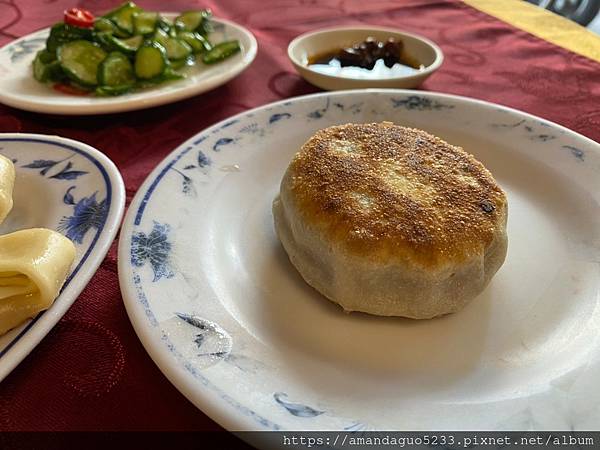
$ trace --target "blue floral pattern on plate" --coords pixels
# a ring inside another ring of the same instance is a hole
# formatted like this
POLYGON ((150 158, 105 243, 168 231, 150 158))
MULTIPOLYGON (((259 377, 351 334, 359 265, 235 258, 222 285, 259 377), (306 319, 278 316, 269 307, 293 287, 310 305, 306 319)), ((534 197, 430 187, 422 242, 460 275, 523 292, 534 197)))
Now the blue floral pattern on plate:
MULTIPOLYGON (((22 165, 23 168, 34 169, 40 169, 39 174, 43 176, 48 175, 48 172, 52 170, 61 163, 75 156, 75 153, 60 160, 35 160, 30 163, 22 165)), ((65 180, 72 180, 76 179, 80 176, 84 175, 89 172, 73 169, 73 163, 69 160, 65 166, 55 171, 55 173, 50 172, 49 177, 50 178, 65 180)))
POLYGON ((400 98, 392 98, 391 102, 394 108, 403 108, 407 110, 429 111, 434 110, 449 109, 453 109, 454 105, 436 100, 434 100, 424 96, 410 95, 411 96, 400 98))
POLYGON ((27 56, 42 49, 46 41, 46 37, 36 37, 29 39, 23 40, 8 47, 8 51, 10 55, 11 62, 15 63, 27 56))
POLYGON ((147 234, 143 232, 136 232, 132 238, 131 257, 132 264, 137 267, 141 267, 148 262, 152 268, 154 275, 153 281, 157 281, 163 278, 170 278, 174 276, 174 273, 170 266, 169 259, 172 245, 168 239, 168 234, 170 229, 170 225, 154 222, 152 230, 147 234))
POLYGON ((318 416, 324 413, 324 412, 303 404, 291 402, 287 399, 288 395, 283 392, 276 392, 273 396, 274 400, 291 414, 296 417, 311 418, 318 416))
MULTIPOLYGON (((558 138, 556 137, 558 136, 548 133, 547 129, 541 130, 537 130, 535 124, 530 121, 523 119, 514 123, 493 123, 492 126, 496 128, 503 129, 508 129, 515 130, 520 129, 524 130, 527 134, 527 138, 534 141, 539 141, 544 142, 558 138)), ((546 128, 545 124, 541 123, 543 124, 538 124, 546 128)))
POLYGON ((90 196, 82 198, 76 202, 71 192, 77 186, 71 186, 64 195, 63 202, 74 207, 73 215, 69 216, 63 216, 58 226, 58 230, 64 232, 67 237, 79 244, 83 243, 84 236, 92 229, 100 230, 105 221, 108 211, 108 207, 106 198, 100 201, 96 200, 97 192, 95 192, 90 196))

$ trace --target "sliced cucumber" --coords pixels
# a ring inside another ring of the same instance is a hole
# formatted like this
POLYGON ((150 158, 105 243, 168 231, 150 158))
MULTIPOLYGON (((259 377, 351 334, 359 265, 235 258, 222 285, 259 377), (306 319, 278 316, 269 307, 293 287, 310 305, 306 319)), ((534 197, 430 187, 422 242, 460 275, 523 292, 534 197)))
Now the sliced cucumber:
POLYGON ((114 86, 101 86, 96 88, 95 94, 99 96, 116 96, 124 94, 132 90, 136 86, 133 84, 128 85, 114 86))
POLYGON ((159 16, 159 18, 157 22, 157 29, 160 29, 164 31, 167 35, 174 26, 173 22, 161 16, 159 16))
POLYGON ((178 29, 174 26, 168 32, 169 37, 174 38, 178 37, 177 36, 178 29))
POLYGON ((159 15, 155 12, 140 11, 134 14, 133 17, 134 33, 140 35, 147 35, 153 33, 156 28, 157 23, 159 15))
POLYGON ((128 37, 130 34, 120 29, 110 20, 104 17, 99 17, 94 23, 94 31, 97 33, 108 33, 120 38, 128 37))
POLYGON ((109 31, 103 31, 101 32, 96 32, 94 36, 94 42, 98 44, 103 49, 107 52, 114 51, 115 47, 113 40, 114 38, 113 33, 109 31))
POLYGON ((112 52, 101 63, 98 69, 98 80, 100 85, 104 86, 113 87, 127 85, 133 85, 135 82, 135 76, 133 66, 127 57, 122 52, 112 52))
POLYGON ((160 44, 156 42, 150 42, 142 45, 136 54, 134 66, 135 68, 135 73, 137 77, 146 80, 158 77, 164 73, 168 63, 165 48, 160 44))
POLYGON ((141 88, 145 88, 155 86, 164 82, 169 81, 178 80, 186 77, 179 73, 169 66, 167 66, 164 73, 157 77, 151 79, 143 80, 139 80, 136 87, 141 88))
POLYGON ((186 58, 177 60, 170 60, 170 67, 175 70, 181 69, 185 66, 190 66, 194 64, 196 60, 195 56, 192 54, 186 58))
POLYGON ((142 44, 144 39, 142 35, 136 35, 132 37, 127 39, 112 38, 112 41, 115 47, 115 49, 124 53, 128 56, 133 57, 142 44))
POLYGON ((204 21, 208 20, 211 16, 210 10, 194 10, 184 12, 175 19, 175 26, 179 29, 185 31, 195 31, 201 28, 204 21))
POLYGON ((36 59, 38 59, 39 58, 42 63, 47 64, 52 62, 56 60, 56 54, 48 51, 49 50, 43 49, 45 50, 40 50, 36 55, 36 59))
POLYGON ((94 86, 98 84, 97 74, 100 63, 105 59, 107 55, 105 51, 97 45, 89 41, 81 40, 69 42, 59 47, 57 51, 57 56, 62 68, 67 75, 76 82, 84 86, 94 86))
POLYGON ((187 31, 180 31, 177 35, 179 39, 183 40, 191 46, 194 53, 201 53, 207 51, 211 51, 212 47, 209 41, 201 35, 199 33, 187 31))
POLYGON ((98 32, 107 32, 114 33, 117 29, 116 25, 113 22, 106 18, 103 17, 97 18, 94 23, 94 30, 98 32))
POLYGON ((118 51, 123 53, 129 57, 133 58, 136 52, 141 45, 144 39, 142 35, 136 35, 125 39, 121 39, 114 36, 109 32, 101 32, 95 34, 95 41, 107 52, 118 51))
POLYGON ((106 18, 110 18, 118 14, 124 9, 132 7, 136 7, 138 6, 134 3, 130 1, 127 1, 113 9, 109 11, 102 16, 100 17, 106 18))
POLYGON ((170 60, 181 60, 186 58, 193 53, 192 47, 188 43, 183 40, 179 39, 169 38, 165 43, 164 47, 165 47, 167 58, 170 60))
POLYGON ((39 56, 39 52, 33 62, 33 73, 34 77, 37 81, 44 82, 47 80, 47 76, 45 76, 45 70, 48 65, 48 63, 46 63, 42 62, 40 57, 39 56))
POLYGON ((203 55, 202 61, 206 64, 211 64, 216 63, 225 59, 240 51, 239 41, 235 40, 233 41, 227 41, 220 43, 216 45, 208 52, 203 55))
POLYGON ((184 78, 185 78, 185 76, 177 72, 172 68, 171 67, 167 67, 165 71, 161 77, 160 76, 161 81, 167 81, 178 80, 184 78))
POLYGON ((59 81, 65 77, 59 62, 56 60, 50 60, 47 51, 43 50, 38 52, 33 63, 33 73, 36 80, 41 82, 52 81, 59 81))
POLYGON ((132 2, 127 2, 104 16, 104 17, 109 19, 120 29, 126 32, 130 35, 133 34, 134 29, 133 20, 133 15, 142 11, 143 10, 132 2))
POLYGON ((163 46, 165 46, 167 41, 170 39, 169 35, 164 29, 160 28, 158 28, 154 34, 152 38, 153 40, 157 42, 163 46))
POLYGON ((62 45, 68 42, 79 40, 89 40, 92 38, 93 34, 91 29, 77 27, 62 23, 57 23, 51 29, 50 34, 46 42, 46 49, 50 52, 55 52, 62 45))
POLYGON ((209 34, 213 31, 213 25, 211 20, 210 19, 212 15, 209 11, 207 16, 205 20, 202 21, 200 25, 195 31, 205 37, 208 38, 209 34))

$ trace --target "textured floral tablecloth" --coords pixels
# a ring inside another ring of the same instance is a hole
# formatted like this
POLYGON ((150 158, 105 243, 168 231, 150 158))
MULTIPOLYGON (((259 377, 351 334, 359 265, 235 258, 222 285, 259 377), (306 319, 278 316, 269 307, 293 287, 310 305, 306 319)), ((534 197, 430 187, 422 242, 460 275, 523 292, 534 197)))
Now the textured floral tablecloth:
MULTIPOLYGON (((151 169, 181 142, 208 126, 238 112, 276 100, 319 91, 299 78, 286 56, 287 43, 298 34, 321 27, 348 24, 366 24, 396 27, 429 37, 440 45, 447 56, 442 68, 423 85, 422 89, 465 95, 518 108, 556 122, 600 141, 600 63, 594 60, 594 39, 576 27, 552 42, 566 43, 579 39, 583 50, 578 55, 576 45, 567 50, 475 9, 475 5, 494 15, 493 1, 468 0, 468 5, 457 0, 319 0, 228 0, 214 1, 174 0, 168 3, 171 11, 210 6, 216 16, 231 19, 249 28, 259 40, 259 53, 251 67, 236 79, 209 93, 174 104, 139 112, 95 117, 65 117, 27 113, 0 105, 0 132, 24 132, 56 134, 88 143, 106 153, 122 172, 129 202, 151 169)), ((0 431, 21 430, 220 430, 219 426, 198 410, 169 383, 146 354, 127 319, 118 284, 115 242, 104 262, 76 303, 41 343, 0 385, 0 431)), ((118 4, 120 0, 0 0, 0 45, 61 19, 63 10, 75 5, 100 13, 118 4)), ((137 3, 149 9, 164 9, 165 1, 141 0, 137 3)), ((561 25, 542 11, 533 13, 549 22, 561 25)))

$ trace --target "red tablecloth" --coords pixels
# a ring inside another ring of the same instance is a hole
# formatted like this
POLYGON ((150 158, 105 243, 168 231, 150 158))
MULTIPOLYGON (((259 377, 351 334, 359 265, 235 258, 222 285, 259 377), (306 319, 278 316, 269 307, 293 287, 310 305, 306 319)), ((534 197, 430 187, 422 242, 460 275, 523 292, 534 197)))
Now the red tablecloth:
MULTIPOLYGON (((231 19, 249 28, 260 42, 258 56, 250 68, 236 79, 209 93, 181 102, 144 111, 96 117, 63 117, 23 112, 0 105, 0 132, 26 132, 56 134, 85 142, 105 152, 123 173, 129 201, 152 168, 180 143, 210 125, 240 111, 284 98, 318 91, 298 77, 286 56, 287 43, 297 34, 320 27, 347 24, 369 24, 395 27, 425 35, 438 43, 447 56, 442 68, 423 85, 423 89, 466 95, 518 108, 562 124, 596 140, 600 140, 600 64, 557 47, 523 32, 454 0, 270 0, 175 0, 171 1, 139 0, 139 4, 150 9, 180 10, 210 6, 216 16, 231 19)), ((144 351, 127 318, 118 286, 116 242, 95 276, 71 309, 41 343, 0 385, 0 430, 218 430, 218 426, 190 403, 166 380, 144 351)), ((61 19, 63 10, 76 4, 98 13, 117 5, 120 0, 0 0, 0 45, 61 19)))

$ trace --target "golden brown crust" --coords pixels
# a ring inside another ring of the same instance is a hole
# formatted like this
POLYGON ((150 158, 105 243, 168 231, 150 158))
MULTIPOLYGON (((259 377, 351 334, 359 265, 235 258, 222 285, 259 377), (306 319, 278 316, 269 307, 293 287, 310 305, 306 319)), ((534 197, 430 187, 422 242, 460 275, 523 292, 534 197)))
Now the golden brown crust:
POLYGON ((347 124, 321 130, 306 142, 290 164, 284 182, 288 184, 291 198, 307 225, 322 231, 333 244, 342 246, 351 253, 383 261, 398 258, 407 259, 418 265, 433 268, 463 261, 471 255, 479 254, 491 244, 499 227, 505 227, 507 204, 505 195, 486 168, 462 149, 420 130, 397 126, 389 122, 365 124, 347 124))

